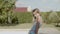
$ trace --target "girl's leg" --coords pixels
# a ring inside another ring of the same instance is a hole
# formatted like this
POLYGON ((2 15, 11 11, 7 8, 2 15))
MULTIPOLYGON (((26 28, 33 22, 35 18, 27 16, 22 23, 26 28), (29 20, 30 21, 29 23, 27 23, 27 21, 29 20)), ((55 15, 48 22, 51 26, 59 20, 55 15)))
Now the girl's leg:
POLYGON ((39 23, 36 23, 36 27, 35 34, 38 34, 39 27, 39 23))
POLYGON ((35 34, 36 26, 36 25, 35 23, 29 32, 29 34, 35 34))
POLYGON ((34 31, 30 31, 29 34, 35 34, 35 32, 34 31))

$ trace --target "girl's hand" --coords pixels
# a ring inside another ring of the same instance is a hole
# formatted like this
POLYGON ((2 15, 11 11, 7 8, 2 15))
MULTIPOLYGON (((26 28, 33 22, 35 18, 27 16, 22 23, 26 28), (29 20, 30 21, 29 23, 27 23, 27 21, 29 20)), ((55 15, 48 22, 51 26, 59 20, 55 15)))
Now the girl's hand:
POLYGON ((37 23, 40 23, 40 15, 38 14, 37 13, 36 18, 37 23))

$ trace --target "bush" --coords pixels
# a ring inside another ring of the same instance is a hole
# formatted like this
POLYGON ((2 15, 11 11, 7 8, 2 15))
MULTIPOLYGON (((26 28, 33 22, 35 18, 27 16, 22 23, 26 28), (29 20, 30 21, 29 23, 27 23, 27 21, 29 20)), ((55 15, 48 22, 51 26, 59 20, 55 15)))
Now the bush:
MULTIPOLYGON (((7 14, 3 15, 5 14, 1 15, 0 16, 0 24, 14 24, 25 23, 32 23, 32 17, 33 17, 31 12, 14 12, 16 13, 13 12, 11 13, 9 14, 11 14, 10 19, 11 17, 11 23, 8 22, 7 19, 7 14)), ((44 22, 47 23, 60 23, 60 20, 58 20, 59 18, 54 15, 53 15, 50 17, 51 19, 48 18, 50 13, 52 12, 41 12, 41 16, 42 16, 44 22), (52 16, 53 16, 53 17, 52 18, 52 16)), ((60 15, 60 13, 58 12, 57 13, 59 17, 60 15)))
POLYGON ((20 23, 32 23, 32 16, 31 12, 16 12, 16 14, 20 23))
POLYGON ((4 16, 0 16, 0 24, 4 24, 6 22, 5 19, 6 17, 3 15, 4 16))
POLYGON ((17 17, 15 17, 17 16, 13 17, 11 21, 12 21, 12 24, 18 24, 19 22, 17 17))
POLYGON ((3 24, 1 25, 6 24, 4 25, 9 24, 18 24, 18 22, 19 24, 18 19, 16 15, 14 15, 13 11, 12 13, 9 14, 11 14, 10 17, 11 21, 10 19, 11 23, 9 23, 7 14, 3 15, 0 15, 0 24, 3 24))

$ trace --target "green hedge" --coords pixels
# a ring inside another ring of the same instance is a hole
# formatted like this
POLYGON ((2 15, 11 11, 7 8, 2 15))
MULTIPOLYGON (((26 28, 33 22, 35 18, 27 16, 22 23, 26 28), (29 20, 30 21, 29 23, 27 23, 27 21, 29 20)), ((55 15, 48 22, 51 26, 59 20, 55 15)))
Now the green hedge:
POLYGON ((16 14, 18 18, 20 23, 31 23, 32 21, 32 13, 30 12, 16 12, 16 14))
MULTIPOLYGON (((12 24, 15 24, 16 22, 23 23, 32 23, 32 19, 33 17, 31 12, 15 12, 11 14, 12 24)), ((47 23, 54 23, 58 22, 59 24, 60 20, 58 20, 58 18, 53 15, 53 18, 51 19, 48 18, 51 12, 41 12, 41 16, 42 16, 44 22, 47 23)), ((7 16, 5 15, 0 15, 0 23, 6 23, 7 20, 7 16)), ((60 12, 56 12, 58 15, 60 18, 60 12)))
POLYGON ((15 13, 12 12, 7 13, 10 14, 10 15, 11 16, 7 16, 7 14, 5 11, 3 15, 3 12, 0 16, 0 24, 4 25, 2 24, 18 24, 19 22, 17 16, 13 14, 15 13), (11 19, 8 21, 8 17, 11 19), (9 22, 9 21, 12 22, 10 23, 9 22))
MULTIPOLYGON (((30 12, 16 12, 15 16, 16 14, 18 18, 20 23, 32 23, 32 13, 30 12)), ((47 23, 55 23, 60 21, 57 19, 58 18, 53 16, 53 20, 51 19, 50 21, 49 18, 48 18, 51 12, 41 12, 41 16, 42 16, 44 22, 47 23), (55 18, 56 18, 56 19, 55 20, 55 18)), ((57 16, 60 16, 60 12, 55 12, 59 15, 57 16)))

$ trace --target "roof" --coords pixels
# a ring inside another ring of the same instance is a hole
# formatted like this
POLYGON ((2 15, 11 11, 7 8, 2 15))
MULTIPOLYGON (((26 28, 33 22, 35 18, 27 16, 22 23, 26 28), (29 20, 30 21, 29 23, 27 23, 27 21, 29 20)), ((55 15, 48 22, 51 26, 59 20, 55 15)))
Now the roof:
POLYGON ((27 7, 18 7, 14 10, 17 11, 22 12, 26 12, 27 11, 27 7))

